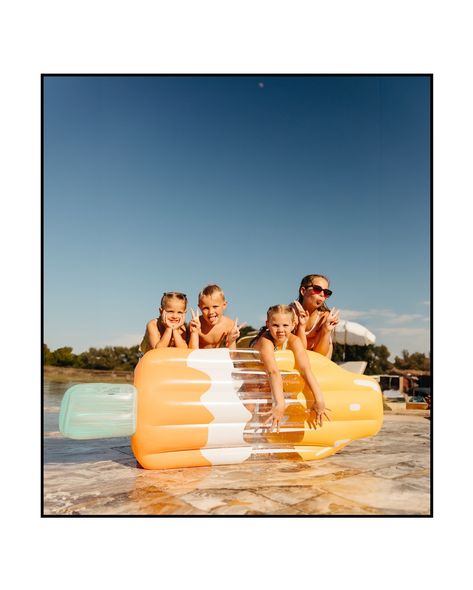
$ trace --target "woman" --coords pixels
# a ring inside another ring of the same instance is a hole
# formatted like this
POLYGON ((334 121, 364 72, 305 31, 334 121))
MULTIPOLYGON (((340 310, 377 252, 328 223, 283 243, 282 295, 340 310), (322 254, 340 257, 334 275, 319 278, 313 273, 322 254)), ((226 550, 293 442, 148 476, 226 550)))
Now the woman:
POLYGON ((331 359, 333 350, 332 333, 339 320, 339 312, 334 307, 331 311, 326 305, 326 300, 333 294, 329 287, 329 278, 319 274, 309 274, 302 279, 299 289, 299 299, 293 303, 298 318, 297 335, 302 341, 306 349, 319 353, 331 359))

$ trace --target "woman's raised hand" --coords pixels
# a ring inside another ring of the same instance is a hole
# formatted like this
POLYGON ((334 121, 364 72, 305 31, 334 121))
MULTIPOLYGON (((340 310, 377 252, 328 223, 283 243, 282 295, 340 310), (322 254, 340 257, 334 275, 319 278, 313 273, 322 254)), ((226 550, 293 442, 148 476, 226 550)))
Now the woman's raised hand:
POLYGON ((325 315, 321 322, 321 328, 326 331, 329 332, 333 331, 336 326, 339 322, 339 312, 336 308, 332 308, 329 313, 325 315))
POLYGON ((301 326, 305 326, 307 323, 310 315, 308 311, 304 310, 303 306, 301 305, 299 301, 295 300, 292 302, 292 306, 297 315, 298 321, 301 326))
POLYGON ((240 337, 240 331, 246 324, 246 322, 242 323, 243 324, 238 325, 238 318, 236 318, 233 325, 231 329, 228 333, 226 337, 226 347, 228 347, 240 337))
POLYGON ((192 318, 189 324, 189 327, 190 333, 198 332, 199 334, 201 327, 200 321, 198 313, 194 312, 193 308, 191 308, 191 312, 192 318))

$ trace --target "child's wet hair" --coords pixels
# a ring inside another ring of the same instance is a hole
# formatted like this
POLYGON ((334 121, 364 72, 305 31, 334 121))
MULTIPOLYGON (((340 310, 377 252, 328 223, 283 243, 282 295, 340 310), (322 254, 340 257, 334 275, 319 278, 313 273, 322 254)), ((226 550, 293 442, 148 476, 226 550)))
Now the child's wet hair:
POLYGON ((184 301, 185 307, 187 310, 187 298, 186 294, 179 292, 173 291, 175 292, 164 292, 162 297, 161 299, 160 308, 164 308, 168 300, 173 299, 177 299, 183 301, 184 301))
MULTIPOLYGON (((321 274, 310 274, 303 277, 300 284, 298 294, 298 302, 302 304, 304 298, 300 291, 301 291, 301 288, 306 288, 310 286, 315 279, 320 278, 324 279, 330 287, 330 282, 329 278, 321 274)), ((320 308, 321 311, 330 311, 325 302, 324 302, 320 308)))
POLYGON ((205 296, 211 296, 217 293, 221 294, 221 295, 224 301, 225 300, 225 296, 223 291, 221 287, 215 284, 212 284, 208 285, 202 289, 198 296, 198 301, 199 301, 205 296))

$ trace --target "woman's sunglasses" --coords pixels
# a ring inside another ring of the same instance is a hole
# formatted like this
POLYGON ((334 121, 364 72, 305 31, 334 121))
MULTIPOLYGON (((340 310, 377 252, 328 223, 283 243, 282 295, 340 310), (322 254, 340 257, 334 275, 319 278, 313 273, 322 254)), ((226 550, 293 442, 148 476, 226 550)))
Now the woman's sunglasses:
POLYGON ((312 289, 315 294, 319 294, 323 293, 323 294, 325 298, 329 298, 332 294, 333 293, 330 289, 326 289, 322 287, 319 285, 310 285, 305 288, 307 289, 312 289))

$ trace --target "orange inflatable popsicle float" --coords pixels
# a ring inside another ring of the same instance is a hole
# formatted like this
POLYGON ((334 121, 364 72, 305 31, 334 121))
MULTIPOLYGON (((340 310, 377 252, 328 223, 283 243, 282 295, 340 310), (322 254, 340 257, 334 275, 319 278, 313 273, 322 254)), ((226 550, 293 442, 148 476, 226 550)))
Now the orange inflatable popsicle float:
POLYGON ((241 463, 251 460, 283 457, 304 460, 322 459, 338 451, 354 440, 375 435, 382 426, 383 414, 382 396, 377 382, 368 376, 350 373, 318 353, 308 352, 312 370, 320 385, 330 411, 330 420, 317 427, 309 422, 306 408, 309 397, 303 381, 294 367, 294 356, 289 350, 274 353, 283 378, 286 409, 279 434, 263 427, 263 415, 270 409, 272 401, 269 383, 257 351, 250 349, 186 349, 164 348, 149 351, 140 360, 135 370, 134 387, 127 385, 90 384, 75 386, 66 392, 61 406, 60 431, 69 438, 94 438, 131 435, 131 447, 138 462, 146 469, 164 469, 241 463))

